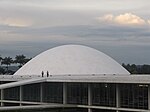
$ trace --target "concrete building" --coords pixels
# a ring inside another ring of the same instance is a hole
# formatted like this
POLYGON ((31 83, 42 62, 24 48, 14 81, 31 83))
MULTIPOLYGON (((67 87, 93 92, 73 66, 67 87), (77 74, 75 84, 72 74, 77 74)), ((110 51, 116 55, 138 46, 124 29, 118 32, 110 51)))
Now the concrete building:
POLYGON ((0 75, 0 91, 0 100, 1 104, 0 111, 7 111, 11 110, 20 111, 30 111, 57 112, 150 112, 150 75, 132 75, 114 60, 108 56, 101 52, 89 47, 78 45, 64 45, 62 46, 56 47, 46 51, 40 54, 34 58, 26 64, 13 75, 0 75))

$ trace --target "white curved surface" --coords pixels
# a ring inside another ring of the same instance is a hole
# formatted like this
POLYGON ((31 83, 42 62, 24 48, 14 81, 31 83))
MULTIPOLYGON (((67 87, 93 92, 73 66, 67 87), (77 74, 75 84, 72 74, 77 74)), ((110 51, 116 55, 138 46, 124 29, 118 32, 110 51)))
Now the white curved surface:
POLYGON ((49 74, 54 75, 77 74, 75 75, 88 74, 125 74, 129 75, 130 73, 126 70, 119 64, 111 58, 103 53, 99 51, 89 47, 80 45, 64 45, 62 46, 56 47, 48 50, 40 54, 27 63, 14 74, 17 75, 40 75, 43 70, 46 75, 47 70, 48 72, 49 70, 49 74))

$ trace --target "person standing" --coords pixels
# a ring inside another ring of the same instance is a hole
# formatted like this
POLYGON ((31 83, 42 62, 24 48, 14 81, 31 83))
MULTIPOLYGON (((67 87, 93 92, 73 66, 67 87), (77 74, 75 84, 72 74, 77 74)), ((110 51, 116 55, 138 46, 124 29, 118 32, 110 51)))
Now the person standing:
POLYGON ((42 77, 44 77, 44 72, 42 71, 41 75, 42 73, 42 77))
POLYGON ((49 77, 49 72, 47 70, 47 77, 49 77))

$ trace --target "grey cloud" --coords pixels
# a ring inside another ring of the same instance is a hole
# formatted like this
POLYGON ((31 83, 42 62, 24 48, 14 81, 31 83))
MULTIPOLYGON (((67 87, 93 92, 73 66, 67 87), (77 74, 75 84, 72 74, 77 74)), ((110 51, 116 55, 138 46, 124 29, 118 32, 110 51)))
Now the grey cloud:
POLYGON ((6 56, 13 56, 22 53, 32 57, 43 51, 56 46, 66 44, 81 44, 96 48, 97 49, 102 51, 111 56, 121 63, 123 62, 128 63, 150 63, 150 49, 150 28, 147 26, 137 27, 133 27, 114 25, 103 23, 97 23, 95 19, 97 17, 103 15, 107 13, 118 14, 128 12, 132 12, 138 14, 144 18, 149 19, 149 7, 146 8, 144 7, 149 5, 149 0, 132 0, 128 0, 124 2, 119 0, 113 0, 109 1, 92 0, 79 0, 75 1, 81 6, 79 7, 73 7, 72 9, 68 9, 71 7, 65 7, 67 4, 66 2, 70 1, 71 4, 75 0, 12 0, 0 0, 0 17, 5 18, 11 18, 24 19, 32 22, 34 25, 27 27, 12 27, 4 25, 0 25, 0 54, 6 56), (60 1, 64 4, 62 8, 53 4, 56 4, 60 1), (44 3, 51 2, 51 5, 43 7, 44 3), (91 3, 97 3, 97 5, 87 8, 87 5, 93 5, 91 3), (81 4, 85 1, 87 4, 81 4), (135 5, 131 4, 133 3, 138 3, 135 5), (116 5, 121 6, 116 8, 116 5), (122 3, 124 5, 118 5, 122 3), (53 5, 53 9, 50 7, 53 5))
POLYGON ((22 34, 26 35, 26 34, 37 38, 37 39, 41 37, 44 41, 44 38, 48 40, 52 40, 54 39, 55 41, 55 37, 59 38, 63 38, 65 42, 65 38, 66 36, 66 40, 71 41, 78 40, 78 39, 82 41, 96 41, 101 42, 99 41, 106 42, 120 42, 122 41, 125 45, 125 41, 129 42, 127 43, 129 44, 136 43, 140 45, 140 44, 142 45, 143 43, 141 42, 146 42, 148 45, 150 40, 149 38, 150 36, 149 28, 145 27, 137 27, 119 26, 109 26, 111 25, 105 26, 95 26, 82 25, 78 26, 66 26, 56 27, 38 28, 32 28, 34 29, 28 28, 20 28, 16 30, 9 32, 12 33, 22 34), (53 36, 53 39, 52 38, 53 36))
MULTIPOLYGON (((4 29, 9 32, 7 36, 4 38, 9 38, 9 40, 4 42, 1 39, 0 46, 0 53, 2 56, 5 55, 16 56, 14 55, 22 53, 30 57, 31 56, 32 57, 38 54, 43 51, 56 46, 66 44, 80 44, 89 46, 97 49, 109 55, 117 60, 118 62, 123 63, 136 63, 141 64, 146 63, 150 63, 150 58, 149 60, 150 53, 150 49, 149 51, 150 45, 150 38, 149 28, 145 27, 137 27, 139 28, 133 27, 112 26, 110 25, 103 25, 95 26, 82 25, 78 26, 68 26, 40 28, 27 28, 29 27, 21 28, 15 27, 1 26, 0 29, 4 29)), ((0 35, 0 39, 2 38, 0 35)))

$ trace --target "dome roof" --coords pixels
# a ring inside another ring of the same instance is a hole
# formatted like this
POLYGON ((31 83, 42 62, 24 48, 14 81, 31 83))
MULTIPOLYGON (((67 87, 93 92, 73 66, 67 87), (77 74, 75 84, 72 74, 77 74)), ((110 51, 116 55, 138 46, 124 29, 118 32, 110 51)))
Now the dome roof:
POLYGON ((44 73, 49 72, 49 74, 56 75, 77 74, 75 75, 86 74, 131 74, 126 70, 119 64, 111 58, 103 53, 97 50, 86 46, 78 45, 64 45, 62 46, 56 47, 48 50, 40 54, 31 60, 27 63, 14 74, 17 75, 40 75, 44 70, 44 73))

